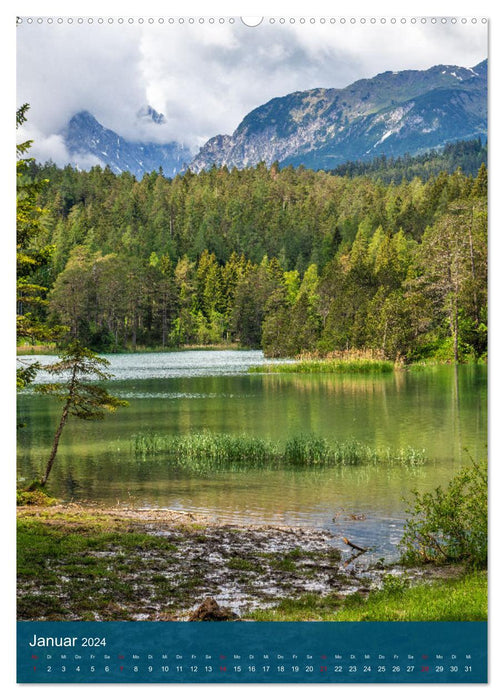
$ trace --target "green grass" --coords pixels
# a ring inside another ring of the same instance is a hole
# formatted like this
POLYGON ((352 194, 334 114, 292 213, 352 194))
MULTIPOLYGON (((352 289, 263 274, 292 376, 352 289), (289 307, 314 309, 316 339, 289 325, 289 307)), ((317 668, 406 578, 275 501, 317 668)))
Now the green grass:
POLYGON ((327 360, 303 360, 290 363, 275 363, 249 367, 249 373, 351 373, 375 374, 389 373, 394 370, 394 362, 382 360, 364 359, 331 359, 327 360))
POLYGON ((243 435, 215 434, 206 432, 179 436, 151 434, 137 434, 132 437, 132 446, 136 455, 140 457, 162 453, 175 456, 179 467, 194 470, 224 468, 277 467, 324 467, 369 464, 379 464, 396 465, 404 467, 417 467, 423 465, 426 459, 424 451, 410 447, 394 450, 387 448, 373 448, 355 440, 340 442, 332 442, 324 438, 313 435, 297 436, 289 439, 284 444, 257 437, 243 435))
POLYGON ((164 580, 153 580, 146 576, 146 556, 159 558, 163 563, 162 571, 169 569, 171 558, 177 547, 166 538, 127 530, 127 526, 106 518, 73 523, 65 518, 51 523, 41 522, 35 517, 25 517, 18 522, 17 549, 17 573, 20 590, 18 597, 18 619, 60 619, 76 616, 80 619, 95 619, 94 615, 98 613, 102 619, 130 619, 130 615, 139 599, 148 595, 164 597, 164 580))
POLYGON ((228 561, 228 567, 233 570, 242 571, 257 571, 257 564, 254 562, 244 558, 238 557, 231 557, 228 561))
POLYGON ((390 585, 383 590, 370 593, 367 599, 358 593, 342 599, 335 595, 323 596, 308 594, 296 599, 287 599, 275 608, 254 611, 247 617, 259 621, 303 621, 307 620, 328 621, 483 621, 487 619, 487 571, 478 571, 464 575, 460 578, 419 584, 409 587, 390 585))

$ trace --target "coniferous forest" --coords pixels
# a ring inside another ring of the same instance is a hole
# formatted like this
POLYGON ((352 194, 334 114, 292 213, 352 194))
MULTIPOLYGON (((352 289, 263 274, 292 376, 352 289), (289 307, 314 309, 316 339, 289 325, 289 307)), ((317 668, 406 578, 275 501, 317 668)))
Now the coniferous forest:
POLYGON ((462 17, 45 17, 16 17, 16 528, 18 652, 18 682, 284 683, 339 682, 485 683, 487 674, 488 428, 488 18, 462 17), (307 623, 298 642, 289 631, 279 636, 253 622, 307 623), (213 641, 196 622, 252 622, 250 635, 221 624, 213 641), (408 644, 390 628, 393 622, 411 623, 408 644), (340 621, 353 627, 341 629, 343 646, 331 632, 340 621), (67 621, 77 636, 57 636, 67 621), (155 638, 148 634, 149 621, 159 623, 155 638), (79 654, 64 653, 71 640, 79 654))
POLYGON ((168 179, 156 171, 138 181, 129 173, 116 174, 96 166, 88 172, 29 162, 23 175, 27 187, 33 184, 37 209, 42 212, 22 265, 18 312, 29 318, 32 327, 45 323, 67 327, 69 336, 98 351, 228 344, 262 348, 267 356, 279 357, 369 348, 387 359, 463 361, 487 356, 487 172, 484 162, 486 150, 476 143, 445 149, 445 160, 439 153, 340 169, 340 174, 260 165, 244 170, 213 169, 196 175, 190 172, 168 179), (457 153, 467 156, 468 167, 451 172, 457 153))

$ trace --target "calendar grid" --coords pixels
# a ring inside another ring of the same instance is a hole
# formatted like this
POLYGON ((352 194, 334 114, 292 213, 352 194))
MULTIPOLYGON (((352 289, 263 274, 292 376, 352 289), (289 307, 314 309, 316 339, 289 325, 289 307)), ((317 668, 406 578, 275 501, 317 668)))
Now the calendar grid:
POLYGON ((486 623, 66 623, 18 623, 18 681, 22 683, 69 682, 84 683, 105 682, 200 683, 328 683, 380 682, 393 683, 486 683, 486 623))

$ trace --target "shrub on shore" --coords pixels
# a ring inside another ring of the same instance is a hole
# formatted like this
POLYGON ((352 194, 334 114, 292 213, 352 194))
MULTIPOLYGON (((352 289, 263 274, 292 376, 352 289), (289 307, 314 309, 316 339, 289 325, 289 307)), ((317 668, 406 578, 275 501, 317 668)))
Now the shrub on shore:
POLYGON ((32 505, 45 507, 48 506, 55 505, 58 501, 47 493, 45 489, 42 488, 38 482, 35 482, 27 488, 19 488, 16 492, 16 502, 18 506, 32 505))
POLYGON ((456 561, 463 561, 475 567, 485 567, 487 562, 488 520, 487 492, 488 486, 487 464, 480 465, 474 463, 470 466, 462 468, 449 483, 446 489, 439 487, 432 492, 421 494, 415 490, 415 499, 406 512, 412 517, 407 519, 401 544, 404 551, 404 559, 409 562, 431 562, 440 563, 456 561))

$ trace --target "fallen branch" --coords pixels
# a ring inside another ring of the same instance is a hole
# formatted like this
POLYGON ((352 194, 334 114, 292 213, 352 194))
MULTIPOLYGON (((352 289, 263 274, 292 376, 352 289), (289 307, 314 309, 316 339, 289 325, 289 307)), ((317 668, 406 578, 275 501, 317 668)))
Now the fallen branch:
POLYGON ((367 551, 367 548, 363 548, 349 541, 346 537, 342 537, 343 542, 354 549, 355 549, 363 553, 367 551))
POLYGON ((345 568, 359 557, 363 555, 363 553, 367 550, 363 550, 361 551, 357 551, 350 556, 349 559, 346 560, 343 565, 345 568))

